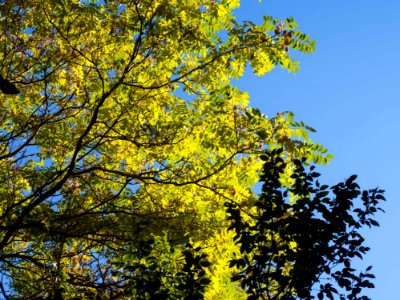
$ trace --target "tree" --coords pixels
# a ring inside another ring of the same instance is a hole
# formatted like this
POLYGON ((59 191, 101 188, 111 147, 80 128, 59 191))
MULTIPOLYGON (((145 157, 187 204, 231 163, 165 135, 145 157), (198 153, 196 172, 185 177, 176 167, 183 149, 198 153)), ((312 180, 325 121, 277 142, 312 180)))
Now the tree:
POLYGON ((0 1, 0 45, 3 52, 1 75, 18 90, 1 95, 0 168, 0 267, 3 277, 0 288, 5 299, 58 299, 97 298, 114 299, 131 296, 138 291, 137 280, 145 273, 152 288, 160 277, 163 284, 159 286, 175 293, 204 294, 205 299, 243 299, 247 296, 229 279, 235 271, 227 266, 233 254, 241 252, 233 240, 223 203, 229 201, 246 209, 257 200, 252 189, 262 165, 259 155, 266 149, 283 148, 288 163, 282 181, 290 180, 291 170, 297 158, 304 157, 310 162, 327 163, 330 158, 323 147, 310 141, 306 133, 313 128, 294 122, 292 114, 280 114, 270 119, 248 105, 248 95, 235 87, 230 81, 241 77, 249 64, 257 75, 263 75, 278 66, 295 73, 299 65, 290 58, 289 48, 306 53, 313 51, 315 43, 297 29, 293 19, 281 20, 265 17, 261 26, 249 21, 239 24, 231 13, 240 1, 194 0, 190 1, 158 0, 94 1, 27 1, 0 1), (191 278, 191 287, 179 285, 182 278, 191 278))
POLYGON ((232 277, 232 281, 238 281, 249 296, 248 299, 314 299, 312 288, 320 282, 318 299, 334 299, 333 295, 337 294, 342 299, 364 300, 370 298, 359 295, 363 288, 375 287, 369 280, 375 276, 370 273, 371 266, 357 275, 355 269, 351 267, 352 258, 357 257, 361 258, 370 249, 364 245, 364 239, 358 230, 364 226, 380 226, 372 217, 380 208, 380 202, 385 200, 382 190, 375 189, 360 191, 360 187, 355 181, 356 175, 351 176, 345 181, 331 187, 319 183, 317 178, 321 175, 315 171, 315 165, 305 169, 306 159, 295 160, 290 184, 285 186, 281 179, 285 172, 286 164, 282 156, 282 149, 276 149, 261 156, 265 162, 261 179, 263 183, 262 193, 252 210, 247 211, 245 218, 237 204, 230 202, 226 203, 231 223, 230 229, 236 232, 235 240, 240 247, 240 255, 231 261, 230 266, 238 268, 238 273, 232 277), (361 204, 356 203, 361 199, 361 204), (336 282, 337 287, 332 283, 336 282))

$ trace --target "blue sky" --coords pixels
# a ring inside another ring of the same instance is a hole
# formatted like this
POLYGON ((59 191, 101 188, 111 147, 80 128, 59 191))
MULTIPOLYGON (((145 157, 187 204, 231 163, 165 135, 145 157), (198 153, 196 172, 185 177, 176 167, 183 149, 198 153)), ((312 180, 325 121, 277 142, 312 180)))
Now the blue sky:
POLYGON ((293 111, 296 118, 317 129, 317 133, 312 136, 313 140, 324 145, 336 156, 329 165, 320 169, 326 183, 334 184, 353 174, 358 174, 358 182, 363 189, 378 187, 386 190, 387 202, 383 205, 386 213, 376 216, 382 227, 364 231, 365 243, 372 248, 363 261, 356 264, 364 266, 373 265, 373 272, 377 277, 374 282, 376 287, 364 293, 374 300, 396 299, 399 294, 397 286, 400 263, 398 256, 400 245, 398 234, 400 230, 400 203, 397 198, 400 193, 400 160, 397 156, 400 144, 398 132, 400 127, 400 50, 400 20, 399 16, 400 1, 390 0, 329 1, 313 0, 263 0, 260 5, 259 0, 242 0, 241 8, 236 11, 238 18, 260 23, 263 15, 269 15, 279 18, 293 16, 299 25, 299 29, 316 39, 316 52, 305 56, 295 55, 301 62, 301 70, 295 75, 277 69, 263 77, 258 77, 249 73, 237 83, 240 88, 250 93, 252 106, 260 108, 265 114, 272 116, 281 111, 293 111))

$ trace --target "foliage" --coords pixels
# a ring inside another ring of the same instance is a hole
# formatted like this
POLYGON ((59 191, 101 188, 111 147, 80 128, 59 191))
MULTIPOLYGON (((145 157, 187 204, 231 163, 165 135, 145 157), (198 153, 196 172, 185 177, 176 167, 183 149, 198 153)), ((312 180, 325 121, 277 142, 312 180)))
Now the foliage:
POLYGON ((360 191, 359 185, 355 183, 356 175, 351 176, 345 181, 331 187, 320 185, 317 178, 321 175, 314 171, 315 167, 305 168, 305 160, 294 160, 295 167, 291 176, 293 182, 288 186, 283 186, 281 181, 286 169, 286 164, 282 158, 282 149, 267 152, 262 158, 265 162, 260 180, 264 183, 259 201, 254 204, 255 212, 251 212, 250 218, 245 218, 236 204, 228 202, 226 206, 232 223, 230 229, 236 232, 235 240, 240 247, 240 255, 232 260, 229 266, 238 268, 238 272, 231 280, 238 281, 249 296, 248 299, 314 299, 312 287, 321 282, 317 299, 334 299, 333 294, 340 295, 340 299, 370 299, 365 296, 359 296, 363 288, 374 287, 369 279, 375 276, 369 273, 371 267, 367 268, 366 272, 357 274, 355 269, 351 267, 351 260, 355 257, 361 258, 370 249, 363 245, 364 240, 359 230, 364 226, 370 227, 379 225, 372 217, 379 209, 380 201, 384 200, 383 191, 378 189, 360 191), (357 205, 356 201, 361 195, 361 204, 357 205), (341 293, 335 286, 344 289, 341 293))
POLYGON ((0 46, 2 50, 0 89, 5 93, 0 95, 0 249, 1 294, 7 299, 111 299, 137 296, 141 288, 136 274, 143 274, 146 284, 161 293, 203 295, 205 299, 244 299, 247 294, 229 279, 235 271, 227 265, 239 250, 228 227, 223 203, 232 202, 245 209, 253 206, 256 198, 252 189, 263 164, 258 155, 266 149, 284 148, 287 166, 281 181, 289 183, 295 158, 306 157, 308 162, 327 163, 331 157, 322 146, 312 142, 307 134, 312 128, 294 120, 292 114, 284 113, 268 118, 256 109, 249 107, 249 96, 230 82, 242 76, 247 66, 260 76, 278 66, 295 73, 299 64, 290 58, 291 50, 306 53, 314 51, 314 42, 305 34, 296 29, 297 25, 292 18, 281 20, 265 17, 259 26, 250 21, 238 23, 231 11, 239 6, 239 0, 127 0, 111 1, 43 0, 0 1, 0 46), (190 278, 191 286, 179 285, 183 278, 190 278), (167 279, 173 274, 177 281, 167 279))
POLYGON ((201 247, 194 248, 190 243, 173 248, 169 247, 169 243, 167 239, 160 240, 154 245, 155 241, 152 239, 146 241, 142 241, 138 246, 128 252, 123 261, 113 263, 122 271, 114 272, 114 276, 127 280, 129 288, 123 293, 128 296, 132 296, 136 299, 203 299, 204 290, 211 281, 207 276, 205 268, 210 266, 210 262, 207 259, 207 255, 201 252, 201 247))

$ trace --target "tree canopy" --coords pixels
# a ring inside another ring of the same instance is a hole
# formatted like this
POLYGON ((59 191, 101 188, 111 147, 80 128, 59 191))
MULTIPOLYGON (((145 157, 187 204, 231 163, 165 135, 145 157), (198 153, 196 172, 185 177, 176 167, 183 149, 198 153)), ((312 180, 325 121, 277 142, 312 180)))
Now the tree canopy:
POLYGON ((231 260, 230 265, 238 267, 238 272, 232 277, 232 281, 240 281, 241 286, 249 296, 247 299, 283 299, 287 300, 304 299, 334 299, 334 295, 338 295, 340 299, 365 300, 369 297, 361 295, 362 289, 375 287, 370 279, 375 277, 370 271, 372 266, 367 267, 365 272, 356 273, 356 269, 352 268, 352 261, 354 257, 362 258, 370 248, 364 245, 364 239, 359 230, 363 227, 379 226, 378 222, 372 218, 380 208, 381 202, 385 200, 382 190, 377 188, 361 191, 355 180, 357 176, 353 175, 346 180, 333 186, 321 185, 318 179, 320 174, 315 171, 315 166, 305 167, 305 159, 295 160, 291 183, 285 186, 280 178, 285 174, 286 163, 282 157, 283 149, 275 149, 260 158, 265 161, 260 179, 263 183, 262 193, 254 205, 254 209, 246 212, 247 218, 236 203, 226 202, 230 222, 230 229, 236 232, 235 241, 240 247, 240 255, 231 260), (314 287, 319 283, 318 290, 314 287))
MULTIPOLYGON (((30 0, 0 1, 0 46, 2 50, 0 88, 3 93, 0 97, 0 250, 1 294, 8 299, 160 299, 198 299, 247 299, 246 290, 230 279, 242 266, 229 264, 241 251, 235 237, 242 233, 233 231, 226 204, 233 210, 252 211, 258 200, 253 189, 264 164, 260 156, 266 150, 283 149, 280 155, 286 162, 279 179, 283 186, 293 185, 297 162, 324 164, 331 158, 324 147, 311 141, 307 134, 314 129, 301 122, 295 122, 291 113, 281 113, 269 118, 249 105, 249 95, 231 83, 242 76, 248 67, 261 77, 277 66, 295 73, 299 64, 290 57, 291 51, 307 53, 314 51, 314 42, 301 32, 292 18, 281 20, 266 16, 259 25, 249 21, 238 23, 232 11, 239 6, 239 0, 128 0, 124 1, 30 0)), ((289 293, 299 292, 295 286, 290 286, 289 293)))

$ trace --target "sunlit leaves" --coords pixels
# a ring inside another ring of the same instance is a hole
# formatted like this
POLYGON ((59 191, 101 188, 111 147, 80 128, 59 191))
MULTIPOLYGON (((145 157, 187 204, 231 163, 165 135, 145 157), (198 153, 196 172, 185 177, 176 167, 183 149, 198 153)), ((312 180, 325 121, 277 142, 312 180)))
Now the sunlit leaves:
MULTIPOLYGON (((227 224, 223 203, 228 200, 246 206, 254 202, 253 188, 262 164, 257 155, 267 148, 285 148, 288 161, 304 155, 310 161, 325 163, 330 159, 324 148, 311 142, 306 134, 311 128, 295 122, 290 114, 282 114, 269 118, 256 109, 249 107, 249 95, 232 86, 231 80, 240 78, 249 64, 257 75, 263 75, 278 66, 293 72, 299 67, 290 55, 293 48, 306 53, 313 50, 313 42, 305 35, 297 31, 297 25, 292 19, 280 20, 266 17, 263 24, 236 22, 231 10, 239 6, 239 1, 160 0, 126 1, 18 1, 6 2, 0 6, 0 45, 3 50, 2 76, 15 84, 21 93, 17 95, 0 95, 0 144, 1 180, 4 184, 0 189, 0 249, 6 256, 0 257, 2 274, 8 277, 9 291, 23 298, 54 297, 63 291, 72 297, 116 296, 130 289, 127 281, 115 279, 112 273, 114 259, 125 253, 135 264, 138 257, 135 249, 144 236, 157 238, 167 233, 172 248, 182 245, 190 237, 196 245, 201 244, 204 253, 215 267, 204 295, 213 300, 218 292, 230 299, 240 299, 244 293, 227 280, 232 272, 225 264, 237 250, 230 235, 226 236, 227 224)), ((284 175, 290 181, 290 167, 284 175)))

